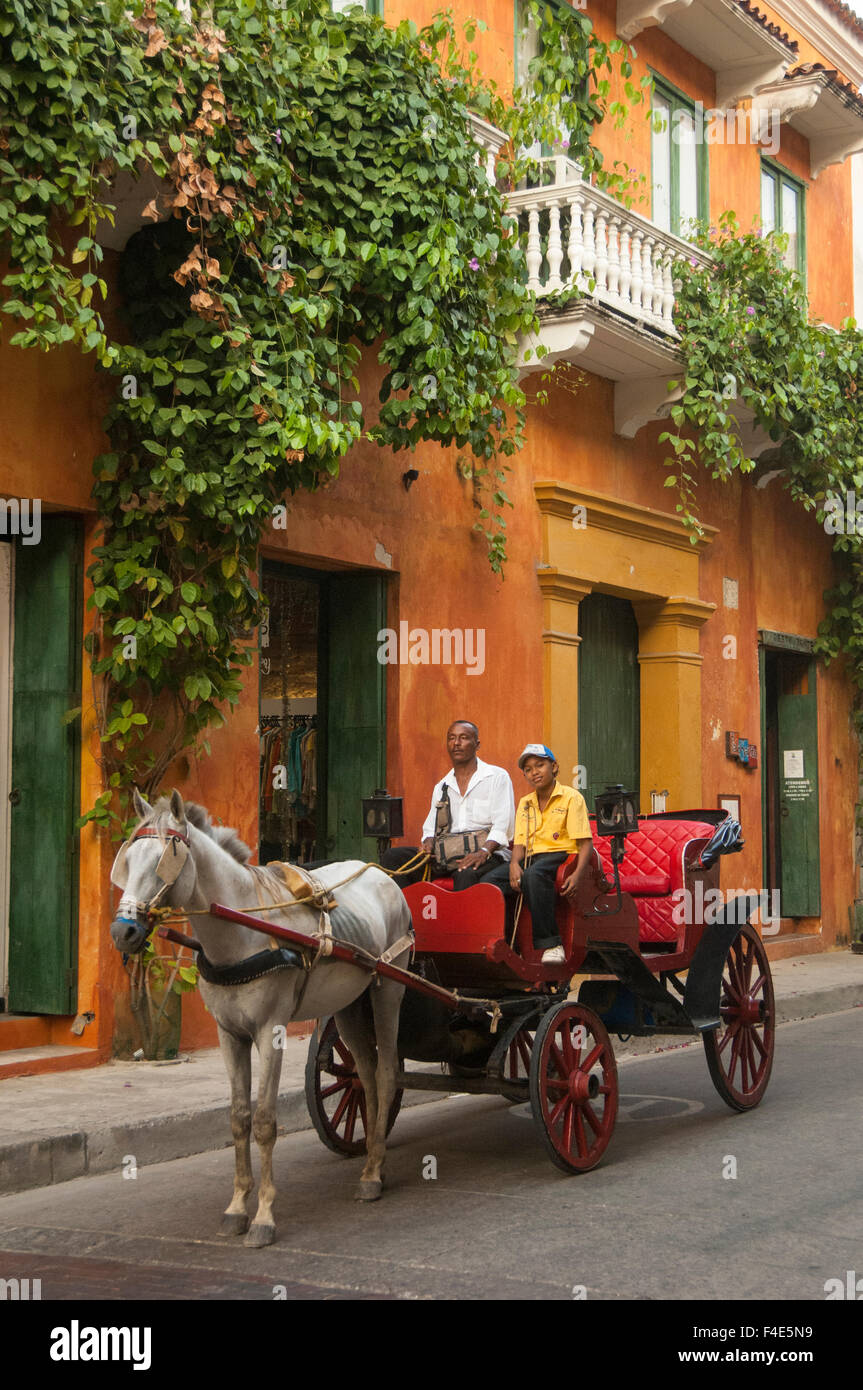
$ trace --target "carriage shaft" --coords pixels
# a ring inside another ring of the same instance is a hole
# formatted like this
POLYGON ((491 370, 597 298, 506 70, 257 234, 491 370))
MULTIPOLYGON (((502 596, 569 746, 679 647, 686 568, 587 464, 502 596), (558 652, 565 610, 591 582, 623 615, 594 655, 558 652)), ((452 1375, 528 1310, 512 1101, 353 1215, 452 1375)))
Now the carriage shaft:
MULTIPOLYGON (((468 1001, 455 993, 391 964, 372 960, 361 950, 332 940, 328 958, 346 962, 394 980, 415 991, 436 999, 454 1012, 472 1017, 485 1016, 494 1006, 493 1001, 468 1001)), ((292 943, 316 952, 320 945, 320 939, 213 902, 210 906, 210 915, 232 921, 272 937, 292 943)))

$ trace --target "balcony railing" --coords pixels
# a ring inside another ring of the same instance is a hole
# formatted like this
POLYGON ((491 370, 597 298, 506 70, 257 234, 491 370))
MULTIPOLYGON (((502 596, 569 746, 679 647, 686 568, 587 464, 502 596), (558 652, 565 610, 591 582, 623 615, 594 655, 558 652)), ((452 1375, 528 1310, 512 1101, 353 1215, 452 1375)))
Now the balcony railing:
POLYGON ((711 257, 676 235, 665 232, 645 216, 626 209, 607 193, 584 181, 581 167, 564 155, 538 159, 540 186, 522 189, 508 195, 508 210, 518 217, 522 235, 526 236, 526 256, 529 286, 540 298, 573 287, 642 324, 677 338, 673 317, 675 294, 674 265, 685 259, 706 266, 711 264, 711 257))

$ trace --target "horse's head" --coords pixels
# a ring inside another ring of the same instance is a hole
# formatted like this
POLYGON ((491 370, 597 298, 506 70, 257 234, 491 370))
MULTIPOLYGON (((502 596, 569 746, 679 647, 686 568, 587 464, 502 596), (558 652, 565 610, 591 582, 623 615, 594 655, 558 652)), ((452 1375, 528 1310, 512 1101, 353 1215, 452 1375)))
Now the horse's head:
POLYGON ((179 903, 190 903, 195 888, 196 872, 190 845, 190 830, 183 799, 175 789, 169 801, 162 799, 152 808, 135 789, 133 802, 140 822, 118 853, 111 870, 111 881, 123 891, 110 931, 115 946, 126 954, 137 954, 142 950, 152 927, 151 911, 157 906, 166 905, 169 898, 179 903))

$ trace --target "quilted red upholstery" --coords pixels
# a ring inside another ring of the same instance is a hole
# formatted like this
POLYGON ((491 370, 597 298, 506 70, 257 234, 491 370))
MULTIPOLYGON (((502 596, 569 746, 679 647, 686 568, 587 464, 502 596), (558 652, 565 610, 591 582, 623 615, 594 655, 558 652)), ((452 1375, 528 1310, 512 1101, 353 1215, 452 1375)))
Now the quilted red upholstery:
MULTIPOLYGON (((714 834, 714 827, 704 822, 663 820, 641 822, 639 831, 626 837, 626 856, 620 868, 621 889, 634 895, 639 919, 639 939, 643 942, 674 942, 681 929, 671 918, 676 905, 671 894, 685 886, 683 858, 686 844, 692 840, 706 842, 714 834)), ((594 842, 605 874, 612 881, 611 840, 596 835, 594 842)))

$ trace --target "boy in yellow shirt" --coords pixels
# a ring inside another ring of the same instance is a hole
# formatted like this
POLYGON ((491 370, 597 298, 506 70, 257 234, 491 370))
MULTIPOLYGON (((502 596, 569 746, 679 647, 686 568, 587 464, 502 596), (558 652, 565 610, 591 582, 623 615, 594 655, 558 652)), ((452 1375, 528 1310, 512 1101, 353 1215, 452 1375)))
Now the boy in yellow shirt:
MULTIPOLYGON (((508 886, 511 893, 521 890, 531 914, 534 946, 543 951, 542 963, 563 963, 565 956, 555 919, 555 880, 558 868, 571 853, 579 854, 576 865, 563 881, 561 892, 566 898, 572 898, 586 869, 592 844, 592 838, 586 803, 580 792, 557 782, 558 765, 551 750, 545 744, 527 744, 519 759, 519 765, 533 790, 519 802, 508 886)), ((502 871, 497 871, 485 882, 494 882, 505 891, 502 871)))

